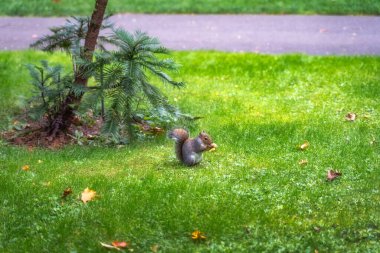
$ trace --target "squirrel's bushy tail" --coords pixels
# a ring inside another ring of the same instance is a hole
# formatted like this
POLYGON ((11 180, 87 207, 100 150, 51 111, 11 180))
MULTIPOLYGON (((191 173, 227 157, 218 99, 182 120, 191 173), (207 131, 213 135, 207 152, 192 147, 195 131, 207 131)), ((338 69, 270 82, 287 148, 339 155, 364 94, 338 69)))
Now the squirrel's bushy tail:
POLYGON ((169 132, 168 137, 174 140, 175 140, 175 150, 177 158, 178 159, 181 161, 183 161, 182 152, 182 147, 185 141, 189 138, 189 134, 187 130, 180 128, 176 128, 178 129, 174 129, 169 132))

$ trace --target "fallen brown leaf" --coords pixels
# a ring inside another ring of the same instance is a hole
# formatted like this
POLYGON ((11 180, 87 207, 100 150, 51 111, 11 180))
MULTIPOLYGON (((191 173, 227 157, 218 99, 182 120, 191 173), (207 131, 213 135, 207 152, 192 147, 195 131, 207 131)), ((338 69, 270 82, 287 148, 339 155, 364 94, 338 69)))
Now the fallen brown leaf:
POLYGON ((346 120, 349 121, 355 121, 355 120, 357 116, 355 113, 350 113, 352 112, 348 113, 345 117, 346 120))
POLYGON ((328 170, 327 173, 327 179, 328 181, 332 181, 338 177, 342 175, 343 174, 337 171, 332 170, 328 170))
POLYGON ((124 248, 128 247, 129 244, 127 242, 123 241, 113 241, 112 244, 114 247, 120 248, 124 248))
POLYGON ((87 202, 92 200, 94 199, 96 195, 96 191, 94 191, 90 189, 87 187, 81 194, 81 199, 83 203, 87 203, 87 202))
POLYGON ((73 191, 72 190, 69 186, 68 188, 67 188, 64 190, 62 195, 61 198, 65 198, 69 195, 72 194, 73 191))

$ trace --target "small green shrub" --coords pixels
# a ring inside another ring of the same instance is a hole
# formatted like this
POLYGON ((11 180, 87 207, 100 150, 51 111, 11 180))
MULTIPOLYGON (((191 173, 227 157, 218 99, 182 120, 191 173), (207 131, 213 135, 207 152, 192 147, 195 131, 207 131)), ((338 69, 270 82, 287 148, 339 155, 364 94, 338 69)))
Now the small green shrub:
POLYGON ((35 119, 40 119, 44 117, 48 120, 48 125, 52 124, 68 97, 72 94, 79 98, 86 97, 79 107, 72 106, 73 110, 86 112, 91 109, 104 120, 103 131, 119 142, 132 139, 136 132, 134 125, 137 119, 143 120, 149 119, 153 125, 160 123, 167 125, 175 121, 189 117, 180 113, 178 109, 170 104, 164 94, 154 85, 153 81, 159 81, 177 88, 182 87, 185 83, 174 81, 165 71, 177 71, 179 66, 171 59, 167 57, 170 53, 168 49, 162 46, 158 39, 149 36, 143 32, 137 31, 133 34, 121 29, 113 29, 113 25, 105 21, 101 30, 110 29, 111 36, 99 36, 98 50, 93 61, 86 60, 83 46, 87 31, 89 18, 75 17, 67 20, 66 24, 60 27, 51 28, 52 34, 44 37, 35 42, 32 46, 46 51, 63 50, 71 56, 73 71, 63 76, 63 66, 49 66, 46 61, 41 61, 41 66, 28 66, 34 88, 35 95, 30 104, 35 119), (92 83, 86 86, 75 84, 78 76, 88 79, 93 79, 92 83), (114 50, 106 50, 105 43, 114 45, 114 50))

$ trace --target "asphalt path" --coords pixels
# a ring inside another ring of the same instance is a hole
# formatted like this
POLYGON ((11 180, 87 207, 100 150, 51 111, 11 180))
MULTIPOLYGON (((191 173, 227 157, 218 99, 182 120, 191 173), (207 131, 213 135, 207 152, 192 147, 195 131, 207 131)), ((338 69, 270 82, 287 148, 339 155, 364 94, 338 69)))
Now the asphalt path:
MULTIPOLYGON (((311 16, 289 15, 157 15, 135 14, 120 14, 111 18, 117 27, 123 27, 130 31, 139 30, 147 32, 151 35, 159 38, 165 46, 174 50, 215 50, 239 52, 252 52, 270 54, 295 53, 303 53, 315 55, 380 55, 380 16, 311 16)), ((49 32, 48 28, 64 24, 66 18, 12 17, 0 17, 0 50, 19 50, 28 48, 29 44, 49 32)))

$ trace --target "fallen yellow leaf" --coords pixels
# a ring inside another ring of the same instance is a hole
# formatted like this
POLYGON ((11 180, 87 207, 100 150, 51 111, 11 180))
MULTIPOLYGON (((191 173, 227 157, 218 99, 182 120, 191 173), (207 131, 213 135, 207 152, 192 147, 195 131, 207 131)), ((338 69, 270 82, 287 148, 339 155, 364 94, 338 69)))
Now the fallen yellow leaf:
POLYGON ((87 187, 81 194, 81 199, 83 203, 85 203, 94 199, 96 195, 96 191, 94 191, 90 189, 87 187))
POLYGON ((29 165, 24 165, 24 167, 23 165, 21 169, 25 171, 27 171, 31 168, 30 167, 29 165))
POLYGON ((198 230, 197 230, 193 232, 192 233, 192 239, 195 240, 200 240, 207 239, 205 238, 207 237, 202 234, 204 233, 198 230))

